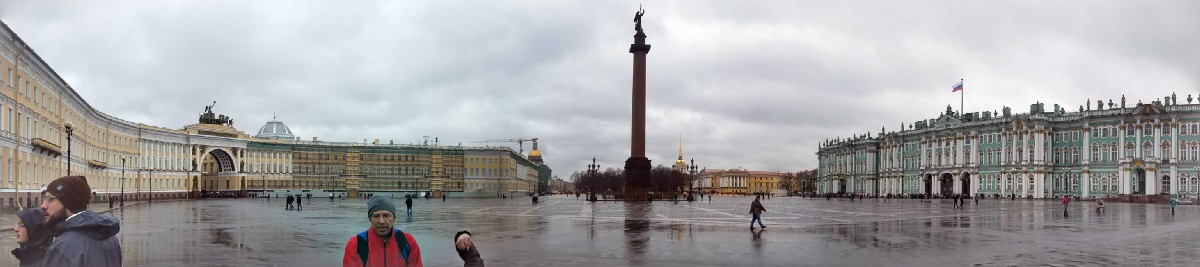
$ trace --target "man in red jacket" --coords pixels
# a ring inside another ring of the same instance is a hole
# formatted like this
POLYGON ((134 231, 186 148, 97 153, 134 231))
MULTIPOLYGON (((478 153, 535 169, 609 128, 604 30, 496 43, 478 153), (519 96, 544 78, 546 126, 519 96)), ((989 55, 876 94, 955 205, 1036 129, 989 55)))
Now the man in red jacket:
POLYGON ((371 223, 371 228, 350 238, 344 251, 343 262, 343 267, 380 266, 386 267, 423 266, 419 247, 415 239, 411 234, 403 232, 394 227, 395 223, 395 207, 390 198, 385 196, 374 196, 367 202, 368 212, 368 218, 371 223))

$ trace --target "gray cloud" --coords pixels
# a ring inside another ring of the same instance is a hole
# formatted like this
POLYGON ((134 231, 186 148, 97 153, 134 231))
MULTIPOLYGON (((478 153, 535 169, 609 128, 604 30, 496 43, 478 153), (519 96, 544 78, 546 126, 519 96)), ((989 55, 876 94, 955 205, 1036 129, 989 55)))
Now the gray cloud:
MULTIPOLYGON (((561 175, 582 169, 595 156, 603 166, 619 167, 628 156, 630 104, 632 17, 636 2, 353 2, 276 2, 164 1, 62 4, 39 2, 3 2, 0 16, 95 108, 123 119, 171 128, 193 123, 202 106, 218 100, 216 111, 234 116, 239 128, 252 134, 276 112, 302 138, 344 141, 379 139, 413 144, 424 136, 437 136, 446 144, 498 138, 539 137, 546 161, 561 175)), ((950 85, 965 78, 967 111, 999 110, 1007 106, 1024 113, 1033 102, 1060 104, 1073 111, 1087 100, 1128 98, 1131 104, 1175 93, 1200 95, 1200 16, 1200 2, 1159 0, 1152 3, 1084 2, 841 1, 837 2, 671 2, 646 4, 645 28, 653 48, 649 55, 647 152, 655 164, 670 165, 676 157, 679 137, 683 135, 685 160, 693 158, 704 167, 794 171, 816 167, 816 145, 827 138, 898 129, 900 124, 935 117, 949 105, 958 110, 960 95, 950 92, 950 85)))

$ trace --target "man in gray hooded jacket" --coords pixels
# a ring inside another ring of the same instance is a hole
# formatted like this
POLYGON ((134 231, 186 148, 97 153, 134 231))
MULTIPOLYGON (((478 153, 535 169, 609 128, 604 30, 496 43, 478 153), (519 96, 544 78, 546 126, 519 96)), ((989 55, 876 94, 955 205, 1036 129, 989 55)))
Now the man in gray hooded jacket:
POLYGON ((48 186, 41 208, 45 211, 46 225, 54 227, 52 232, 55 237, 45 255, 43 266, 67 267, 80 266, 122 266, 122 257, 120 243, 115 235, 120 231, 119 220, 109 215, 101 215, 87 209, 87 202, 91 195, 91 190, 84 176, 65 176, 52 181, 48 186))

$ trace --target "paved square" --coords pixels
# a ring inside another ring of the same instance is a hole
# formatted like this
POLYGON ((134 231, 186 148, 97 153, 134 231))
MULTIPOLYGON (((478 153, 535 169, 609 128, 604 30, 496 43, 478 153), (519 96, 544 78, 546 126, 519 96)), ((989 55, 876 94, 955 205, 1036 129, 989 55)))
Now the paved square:
MULTIPOLYGON (((528 198, 496 199, 417 199, 411 219, 401 214, 397 225, 417 237, 426 266, 461 266, 451 240, 455 231, 471 230, 488 266, 679 266, 912 266, 1147 265, 1200 265, 1200 206, 1180 206, 1173 217, 1168 206, 1110 203, 1107 214, 1095 214, 1092 202, 1073 202, 1066 217, 1060 204, 1049 200, 985 200, 956 211, 949 200, 875 200, 857 201, 791 198, 776 198, 764 201, 766 230, 749 230, 749 197, 715 197, 712 201, 635 203, 611 202, 588 203, 571 196, 547 196, 535 207, 528 198)), ((335 200, 315 198, 301 211, 285 211, 281 199, 224 199, 160 202, 132 206, 111 211, 122 219, 121 235, 126 266, 339 266, 344 244, 350 236, 367 228, 365 200, 335 200)), ((10 230, 0 246, 6 252, 14 247, 10 230)), ((17 265, 10 255, 1 261, 3 266, 17 265)))

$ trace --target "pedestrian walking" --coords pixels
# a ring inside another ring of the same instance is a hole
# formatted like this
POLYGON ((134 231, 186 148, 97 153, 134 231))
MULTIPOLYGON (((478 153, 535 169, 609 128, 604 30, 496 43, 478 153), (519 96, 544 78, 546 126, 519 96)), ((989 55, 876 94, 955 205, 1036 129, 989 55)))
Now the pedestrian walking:
POLYGON ((1172 215, 1175 215, 1175 208, 1177 204, 1177 202, 1176 197, 1172 196, 1170 200, 1171 212, 1172 215))
POLYGON ((1106 211, 1104 204, 1103 198, 1097 198, 1097 207, 1096 209, 1098 213, 1102 213, 1106 211))
POLYGON ((44 211, 39 207, 32 207, 17 213, 18 221, 14 229, 16 236, 17 248, 13 249, 11 253, 16 257, 19 262, 19 266, 41 266, 44 256, 50 245, 52 240, 51 231, 54 230, 44 226, 43 216, 45 215, 44 211))
POLYGON ((752 203, 750 211, 750 214, 752 214, 752 220, 750 224, 751 231, 754 229, 754 224, 756 220, 761 228, 765 229, 765 225, 762 222, 761 217, 761 213, 766 211, 765 207, 760 203, 761 196, 756 196, 755 200, 752 203))
POLYGON ((974 199, 974 200, 976 207, 979 203, 979 199, 983 196, 976 196, 974 199))
POLYGON ((87 209, 87 205, 91 195, 91 189, 84 176, 64 176, 53 181, 48 185, 41 208, 49 217, 43 216, 45 225, 54 227, 54 238, 47 250, 43 260, 43 266, 122 266, 122 251, 120 242, 117 236, 120 230, 120 221, 110 214, 101 215, 87 209))
POLYGON ((446 200, 446 194, 444 193, 443 192, 442 197, 443 202, 447 201, 446 200))
POLYGON ((294 197, 291 195, 287 195, 286 201, 285 210, 290 210, 294 208, 293 206, 293 202, 295 201, 294 197))
POLYGON ((378 196, 370 199, 367 204, 367 218, 371 224, 370 228, 349 238, 344 250, 342 266, 423 266, 420 248, 416 240, 411 234, 402 231, 395 227, 395 207, 390 197, 384 196, 378 196))
POLYGON ((406 198, 405 202, 407 211, 407 216, 410 217, 412 216, 412 207, 413 203, 411 198, 407 197, 406 198))
POLYGON ((298 195, 296 198, 296 208, 298 211, 302 210, 302 197, 298 195))
POLYGON ((1068 207, 1070 200, 1068 195, 1064 195, 1062 202, 1064 209, 1064 217, 1068 217, 1069 216, 1068 207))

